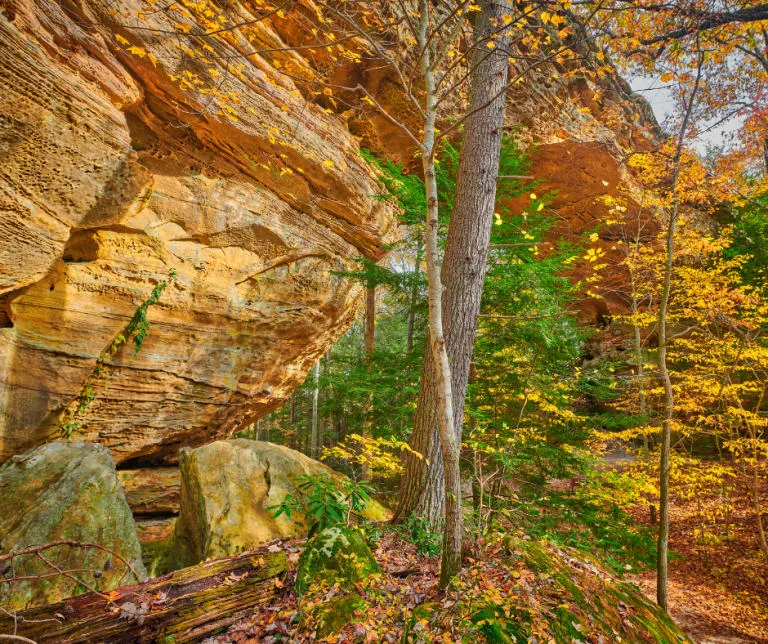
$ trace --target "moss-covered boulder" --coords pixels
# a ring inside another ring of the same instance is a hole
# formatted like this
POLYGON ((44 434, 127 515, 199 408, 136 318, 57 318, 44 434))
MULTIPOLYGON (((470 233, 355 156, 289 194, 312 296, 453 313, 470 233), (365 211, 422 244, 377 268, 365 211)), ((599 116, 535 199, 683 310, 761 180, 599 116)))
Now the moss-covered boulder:
MULTIPOLYGON (((192 565, 206 559, 228 556, 263 544, 277 538, 287 538, 305 534, 309 526, 302 511, 293 512, 290 519, 284 514, 276 519, 269 507, 282 503, 289 494, 297 500, 303 496, 296 486, 296 479, 304 475, 326 474, 340 480, 342 476, 321 463, 287 447, 266 442, 238 439, 217 442, 195 449, 181 449, 180 454, 181 485, 180 498, 180 512, 175 530, 174 555, 177 567, 192 565)), ((379 504, 373 501, 363 514, 370 520, 385 520, 388 512, 379 504)))
POLYGON ((314 583, 323 581, 331 585, 338 583, 344 588, 351 589, 356 582, 363 581, 371 574, 380 572, 380 568, 366 542, 364 535, 358 529, 335 526, 324 529, 308 542, 299 560, 295 589, 299 595, 304 594, 314 583))
POLYGON ((53 568, 35 555, 13 557, 13 568, 5 571, 5 577, 40 576, 44 577, 0 585, 0 604, 8 604, 17 609, 55 602, 87 591, 89 587, 108 592, 121 584, 136 583, 146 577, 134 520, 115 471, 115 463, 107 448, 92 443, 49 443, 8 460, 0 468, 0 515, 2 522, 0 533, 0 554, 63 540, 96 544, 114 552, 132 565, 137 575, 132 574, 112 553, 103 550, 66 545, 58 546, 41 553, 46 560, 66 571, 84 582, 80 583, 65 575, 56 574, 53 568))

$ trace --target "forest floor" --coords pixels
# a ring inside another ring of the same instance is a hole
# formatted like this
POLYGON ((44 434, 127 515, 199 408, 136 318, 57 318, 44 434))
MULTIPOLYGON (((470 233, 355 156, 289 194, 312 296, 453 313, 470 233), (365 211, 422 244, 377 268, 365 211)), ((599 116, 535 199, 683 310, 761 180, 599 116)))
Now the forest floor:
MULTIPOLYGON (((628 585, 619 584, 617 578, 592 564, 588 555, 583 560, 560 548, 541 544, 526 535, 514 536, 511 529, 506 538, 485 544, 482 539, 473 540, 465 551, 463 572, 446 594, 438 590, 439 558, 417 554, 415 546, 390 529, 386 529, 374 552, 384 574, 355 585, 356 590, 343 591, 336 585, 312 591, 300 600, 293 591, 296 555, 288 557, 293 564, 285 577, 278 583, 275 598, 225 631, 205 640, 204 644, 303 642, 353 643, 442 642, 567 642, 584 641, 594 644, 625 641, 640 644, 679 642, 685 640, 668 620, 660 619, 652 602, 640 601, 642 595, 628 585), (347 625, 335 635, 323 635, 323 622, 347 611, 350 605, 352 609, 340 623, 347 625), (346 603, 345 598, 365 596, 364 605, 346 603), (495 624, 506 624, 500 630, 495 624)), ((293 551, 303 543, 277 542, 269 549, 293 551)))
MULTIPOLYGON (((670 514, 670 549, 674 556, 669 565, 669 599, 671 616, 698 644, 768 643, 768 563, 760 551, 754 509, 751 503, 748 476, 736 480, 734 488, 736 492, 729 500, 732 508, 727 527, 722 513, 723 499, 673 499, 670 514), (705 539, 698 538, 701 512, 710 519, 719 517, 717 523, 705 523, 705 539)), ((655 598, 655 570, 645 570, 631 579, 640 586, 649 598, 655 598)), ((638 509, 633 516, 640 523, 650 525, 647 510, 638 509)), ((762 499, 768 499, 768 486, 762 490, 762 499)))

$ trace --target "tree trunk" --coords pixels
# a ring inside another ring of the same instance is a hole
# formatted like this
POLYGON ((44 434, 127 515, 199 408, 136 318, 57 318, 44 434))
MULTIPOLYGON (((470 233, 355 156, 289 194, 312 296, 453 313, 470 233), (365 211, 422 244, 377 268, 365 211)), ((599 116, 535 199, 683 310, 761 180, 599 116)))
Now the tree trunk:
POLYGON ((289 570, 284 552, 272 553, 264 550, 219 560, 205 562, 138 585, 121 588, 111 604, 100 594, 84 595, 55 604, 31 609, 17 614, 15 620, 0 611, 0 632, 17 634, 42 644, 110 642, 196 642, 252 614, 255 607, 276 601, 277 587, 275 581, 289 570))
POLYGON ((413 347, 413 338, 415 322, 415 313, 418 296, 418 281, 420 273, 420 266, 422 259, 422 246, 418 242, 414 264, 414 270, 413 281, 411 285, 408 318, 407 337, 406 354, 410 357, 413 347))
MULTIPOLYGON (((751 421, 748 424, 749 435, 753 446, 753 455, 754 463, 753 467, 752 492, 758 532, 758 537, 760 549, 764 557, 768 560, 768 541, 763 524, 762 515, 762 506, 760 498, 759 451, 757 445, 758 438, 756 430, 751 421)), ((765 394, 765 386, 756 408, 758 414, 765 394)))
POLYGON ((666 238, 666 254, 664 278, 658 316, 658 365, 664 392, 665 406, 665 416, 662 422, 662 440, 659 476, 659 524, 657 548, 657 604, 666 611, 668 610, 668 549, 669 527, 669 467, 671 443, 671 426, 674 414, 674 394, 667 362, 667 318, 671 289, 674 258, 674 243, 679 211, 679 202, 678 183, 680 174, 682 153, 689 122, 701 78, 703 59, 703 53, 699 50, 696 80, 690 96, 690 100, 685 104, 685 110, 676 147, 676 154, 673 161, 672 196, 666 238))
POLYGON ((312 415, 311 436, 310 455, 312 459, 317 459, 319 455, 319 412, 318 414, 319 391, 320 359, 318 359, 313 368, 313 375, 314 383, 312 403, 312 415))
POLYGON ((291 393, 290 400, 290 413, 289 417, 290 433, 290 446, 293 450, 297 448, 297 430, 295 426, 295 391, 291 393))
POLYGON ((438 238, 439 226, 439 204, 435 164, 436 144, 437 96, 428 35, 431 7, 427 0, 420 2, 421 15, 418 42, 422 51, 421 68, 425 89, 425 112, 422 155, 427 206, 425 240, 428 286, 430 352, 434 360, 438 423, 441 449, 444 465, 445 497, 445 522, 439 588, 445 588, 453 577, 460 571, 461 559, 462 522, 459 461, 460 441, 454 426, 454 414, 450 367, 443 327, 443 288, 438 238))
POLYGON ((434 362, 431 351, 425 351, 424 361, 412 433, 410 440, 410 448, 422 457, 420 458, 409 452, 405 454, 405 466, 400 491, 399 503, 393 517, 393 523, 403 522, 409 515, 421 516, 428 521, 432 528, 438 528, 445 511, 445 495, 443 461, 437 424, 436 403, 437 399, 434 362))
MULTIPOLYGON (((489 106, 472 114, 466 121, 457 181, 454 207, 451 216, 442 274, 445 296, 443 319, 447 351, 451 367, 451 382, 454 404, 454 425, 460 445, 465 397, 485 273, 494 208, 505 104, 504 96, 500 97, 489 106)), ((441 507, 434 501, 441 497, 443 463, 439 462, 437 416, 438 392, 434 379, 436 370, 429 351, 425 358, 410 448, 426 456, 424 461, 408 455, 395 521, 414 513, 421 515, 436 525, 441 507)), ((492 53, 482 44, 475 49, 470 94, 470 112, 485 105, 489 96, 496 96, 507 83, 509 64, 505 53, 509 39, 503 33, 494 40, 496 46, 492 53)), ((475 28, 475 43, 482 43, 489 33, 498 33, 502 17, 508 8, 503 1, 484 0, 475 28)))
MULTIPOLYGON (((365 364, 369 379, 373 371, 375 341, 376 285, 366 286, 364 333, 364 344, 365 364)), ((373 389, 371 388, 364 403, 362 436, 366 439, 372 438, 373 415, 373 389)), ((361 477, 368 481, 371 477, 370 465, 366 462, 362 465, 361 477)))
MULTIPOLYGON (((632 306, 635 356, 637 364, 638 389, 639 399, 639 413, 644 417, 647 412, 647 405, 645 387, 645 373, 643 361, 642 341, 641 332, 638 315, 639 314, 638 301, 635 292, 634 278, 632 288, 632 306)), ((645 430, 643 433, 643 446, 645 459, 649 459, 650 455, 650 448, 648 435, 645 430)))
POLYGON ((673 206, 667 231, 665 273, 659 312, 658 335, 659 339, 658 356, 658 364, 664 392, 665 406, 665 416, 662 422, 662 439, 659 476, 659 513, 657 579, 657 602, 665 611, 668 607, 667 588, 668 572, 669 505, 669 468, 671 437, 671 427, 674 411, 674 395, 667 363, 667 314, 670 294, 674 247, 674 237, 677 219, 677 208, 673 206))

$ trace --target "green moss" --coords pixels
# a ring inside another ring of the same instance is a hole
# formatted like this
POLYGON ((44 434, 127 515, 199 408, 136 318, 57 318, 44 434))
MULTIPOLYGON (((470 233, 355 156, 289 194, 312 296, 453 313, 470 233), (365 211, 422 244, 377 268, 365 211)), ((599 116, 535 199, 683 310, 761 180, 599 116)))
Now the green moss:
POLYGON ((368 606, 361 596, 357 593, 350 594, 336 597, 329 601, 314 608, 308 616, 315 627, 318 639, 322 640, 338 632, 348 624, 357 622, 357 613, 364 614, 368 606))
POLYGON ((173 537, 165 540, 141 543, 142 557, 147 572, 150 577, 158 577, 163 575, 176 569, 173 550, 174 542, 173 537))
MULTIPOLYGON (((634 642, 685 642, 689 641, 666 614, 644 596, 640 588, 612 577, 587 553, 571 549, 561 549, 542 543, 525 540, 513 535, 507 535, 503 541, 510 560, 510 567, 523 563, 536 577, 536 595, 545 595, 551 607, 545 612, 555 641, 568 643, 574 640, 584 640, 590 632, 600 632, 604 635, 631 633, 630 640, 634 642)), ((525 632, 511 630, 510 623, 520 624, 519 614, 507 619, 498 608, 490 607, 477 612, 472 621, 480 626, 480 632, 492 642, 526 641, 525 632), (505 638, 517 637, 522 639, 510 640, 505 638)), ((521 608, 513 606, 511 615, 521 608)))
POLYGON ((381 571, 363 535, 359 530, 334 526, 324 530, 309 541, 299 561, 295 588, 299 595, 304 594, 315 582, 339 583, 342 587, 351 588, 354 584, 367 578, 371 574, 381 571))
POLYGON ((515 611, 508 616, 497 606, 487 606, 477 611, 470 620, 489 644, 515 644, 521 642, 527 642, 530 634, 530 614, 524 610, 515 611))

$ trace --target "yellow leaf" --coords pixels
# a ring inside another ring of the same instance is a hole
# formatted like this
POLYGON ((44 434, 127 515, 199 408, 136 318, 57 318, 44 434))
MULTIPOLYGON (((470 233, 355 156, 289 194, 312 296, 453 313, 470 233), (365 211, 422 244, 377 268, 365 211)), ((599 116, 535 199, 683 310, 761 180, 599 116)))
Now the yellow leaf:
POLYGON ((135 46, 132 46, 127 48, 128 52, 139 57, 143 57, 147 55, 147 53, 143 48, 135 46))
POLYGON ((115 39, 119 44, 126 45, 130 45, 129 41, 120 35, 119 34, 115 34, 115 39))

